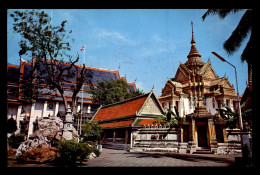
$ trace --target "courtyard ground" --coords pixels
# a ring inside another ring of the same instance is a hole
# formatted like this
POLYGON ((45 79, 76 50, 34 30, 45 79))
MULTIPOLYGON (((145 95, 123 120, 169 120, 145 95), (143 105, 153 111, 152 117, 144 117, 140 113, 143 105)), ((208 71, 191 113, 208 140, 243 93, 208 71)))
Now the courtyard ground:
MULTIPOLYGON (((103 148, 101 155, 99 157, 90 159, 86 162, 81 165, 78 164, 78 166, 83 167, 230 167, 235 166, 235 157, 241 157, 241 155, 224 155, 202 154, 181 154, 161 152, 128 152, 125 150, 119 150, 103 148)), ((10 167, 56 167, 59 165, 53 163, 39 164, 17 164, 16 160, 8 160, 7 166, 10 167)))

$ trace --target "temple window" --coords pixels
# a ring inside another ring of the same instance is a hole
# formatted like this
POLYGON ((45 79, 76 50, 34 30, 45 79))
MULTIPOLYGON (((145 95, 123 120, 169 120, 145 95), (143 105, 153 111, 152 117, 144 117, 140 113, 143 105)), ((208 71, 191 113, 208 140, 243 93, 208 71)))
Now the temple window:
POLYGON ((212 98, 212 105, 214 109, 215 107, 215 100, 216 99, 212 98))
POLYGON ((226 105, 230 107, 230 100, 226 99, 226 105))

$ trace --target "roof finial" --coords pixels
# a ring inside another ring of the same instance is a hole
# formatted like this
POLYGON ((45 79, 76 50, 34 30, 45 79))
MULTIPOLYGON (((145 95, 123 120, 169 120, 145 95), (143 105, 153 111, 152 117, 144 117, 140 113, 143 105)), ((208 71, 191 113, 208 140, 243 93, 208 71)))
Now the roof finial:
POLYGON ((120 63, 119 62, 118 71, 119 72, 120 67, 120 63))
POLYGON ((191 44, 195 43, 194 37, 193 34, 193 22, 191 20, 192 32, 192 37, 191 44))
POLYGON ((193 35, 193 22, 191 20, 192 30, 192 37, 193 35))

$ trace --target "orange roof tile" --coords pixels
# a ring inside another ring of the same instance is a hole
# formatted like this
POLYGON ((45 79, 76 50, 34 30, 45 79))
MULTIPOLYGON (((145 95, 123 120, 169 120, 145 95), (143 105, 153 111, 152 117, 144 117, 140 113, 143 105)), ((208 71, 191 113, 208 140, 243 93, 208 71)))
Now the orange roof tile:
POLYGON ((137 111, 139 111, 142 106, 147 98, 149 94, 149 93, 138 97, 123 101, 123 102, 113 104, 105 106, 102 107, 97 113, 93 120, 96 121, 100 121, 109 119, 113 119, 128 116, 135 115, 137 111))
POLYGON ((131 126, 131 125, 134 120, 126 120, 128 121, 123 121, 108 123, 103 123, 99 125, 104 128, 114 127, 131 126))
MULTIPOLYGON (((138 124, 139 125, 153 125, 151 124, 156 125, 153 123, 157 120, 153 119, 145 119, 141 120, 138 124)), ((158 122, 157 124, 159 125, 158 122)))

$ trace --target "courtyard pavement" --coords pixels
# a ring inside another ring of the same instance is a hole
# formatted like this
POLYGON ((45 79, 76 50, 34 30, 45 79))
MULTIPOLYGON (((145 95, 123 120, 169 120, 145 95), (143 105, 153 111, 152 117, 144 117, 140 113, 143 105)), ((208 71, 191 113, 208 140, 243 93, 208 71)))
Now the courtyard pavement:
MULTIPOLYGON (((125 150, 119 150, 103 148, 102 152, 100 156, 95 158, 92 158, 82 164, 78 164, 78 167, 230 167, 235 166, 235 157, 241 157, 241 155, 224 155, 202 154, 187 154, 159 152, 129 152, 125 150)), ((21 164, 16 162, 16 160, 11 160, 9 159, 7 163, 7 167, 59 167, 61 166, 53 163, 39 164, 21 164)))
POLYGON ((100 156, 96 158, 89 159, 84 166, 89 167, 226 167, 235 166, 235 157, 241 157, 241 155, 224 155, 202 154, 181 154, 161 152, 128 152, 125 150, 119 150, 109 149, 103 148, 102 152, 100 156))

